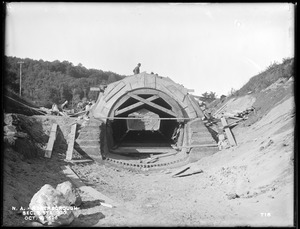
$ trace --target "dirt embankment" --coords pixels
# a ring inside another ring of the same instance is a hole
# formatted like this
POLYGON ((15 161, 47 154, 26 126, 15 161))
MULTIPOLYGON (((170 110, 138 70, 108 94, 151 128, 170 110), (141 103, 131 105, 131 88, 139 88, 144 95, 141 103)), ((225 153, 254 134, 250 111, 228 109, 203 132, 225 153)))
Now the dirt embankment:
MULTIPOLYGON (((199 168, 204 171, 198 174, 184 177, 172 178, 172 174, 179 169, 167 169, 155 172, 145 171, 140 172, 120 169, 107 164, 101 165, 95 163, 87 165, 81 164, 72 167, 84 183, 91 186, 120 204, 115 208, 108 208, 101 206, 100 202, 92 196, 83 195, 83 204, 76 214, 78 218, 70 226, 248 226, 293 226, 294 164, 294 101, 292 84, 283 86, 267 91, 251 95, 256 112, 251 113, 248 119, 232 129, 239 146, 223 150, 190 165, 194 168, 199 168)), ((39 125, 40 134, 48 135, 53 122, 58 122, 64 137, 59 144, 55 145, 51 159, 46 159, 39 153, 32 158, 23 157, 13 148, 5 146, 4 157, 4 225, 22 226, 27 223, 22 216, 11 211, 11 206, 28 206, 31 198, 44 184, 50 184, 54 186, 66 180, 65 176, 59 173, 60 165, 64 165, 66 146, 65 140, 75 119, 66 119, 62 117, 46 117, 36 116, 32 117, 39 125)), ((36 128, 31 127, 22 131, 30 133, 36 128)), ((42 146, 46 142, 43 137, 40 143, 42 146)))

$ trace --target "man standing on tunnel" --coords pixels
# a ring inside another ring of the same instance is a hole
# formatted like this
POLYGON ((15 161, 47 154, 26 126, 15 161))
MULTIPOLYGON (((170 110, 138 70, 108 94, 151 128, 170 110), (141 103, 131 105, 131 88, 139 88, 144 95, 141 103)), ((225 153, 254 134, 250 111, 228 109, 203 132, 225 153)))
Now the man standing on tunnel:
POLYGON ((135 73, 133 74, 139 74, 140 73, 140 69, 139 69, 141 65, 139 62, 138 65, 134 68, 133 72, 135 73))

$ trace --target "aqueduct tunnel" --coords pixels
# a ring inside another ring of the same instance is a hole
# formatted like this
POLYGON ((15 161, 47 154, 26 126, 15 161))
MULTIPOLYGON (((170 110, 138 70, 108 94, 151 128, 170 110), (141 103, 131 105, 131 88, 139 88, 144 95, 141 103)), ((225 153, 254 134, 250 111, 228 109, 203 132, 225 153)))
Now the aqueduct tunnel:
POLYGON ((191 133, 191 125, 198 128, 206 139, 213 140, 212 137, 201 119, 203 115, 202 111, 192 95, 190 95, 185 87, 176 83, 169 78, 143 72, 137 75, 127 77, 120 81, 109 84, 105 90, 100 92, 98 99, 92 111, 94 118, 102 120, 105 124, 106 128, 106 137, 107 147, 110 157, 118 157, 128 158, 128 155, 134 156, 138 159, 149 156, 149 154, 159 154, 177 152, 182 152, 184 157, 186 153, 189 145, 193 144, 193 130, 191 133), (190 124, 197 119, 197 125, 190 124))

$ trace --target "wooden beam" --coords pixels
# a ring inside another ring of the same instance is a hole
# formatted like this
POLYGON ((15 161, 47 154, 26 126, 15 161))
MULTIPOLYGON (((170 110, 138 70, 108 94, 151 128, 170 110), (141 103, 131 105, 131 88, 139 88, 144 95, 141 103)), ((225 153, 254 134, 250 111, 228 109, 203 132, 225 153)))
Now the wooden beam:
POLYGON ((109 93, 105 96, 104 100, 107 102, 115 95, 127 85, 122 81, 120 81, 112 90, 108 92, 109 93))
POLYGON ((72 125, 71 130, 70 136, 68 144, 68 148, 66 154, 66 160, 72 160, 73 153, 75 140, 76 130, 77 125, 76 123, 72 125))
POLYGON ((130 97, 130 96, 126 94, 122 97, 121 97, 119 101, 117 101, 116 105, 113 107, 116 107, 117 110, 123 103, 127 101, 130 97))
POLYGON ((113 153, 120 154, 136 154, 134 153, 141 154, 158 154, 169 153, 178 152, 172 148, 168 147, 143 147, 139 148, 135 147, 118 147, 120 148, 109 150, 113 153))
MULTIPOLYGON (((138 107, 143 105, 145 103, 141 102, 137 102, 137 103, 131 105, 125 108, 118 110, 115 111, 115 116, 122 114, 138 107)), ((152 96, 146 99, 148 101, 152 101, 159 98, 159 96, 155 95, 152 96)))
POLYGON ((237 144, 229 127, 228 128, 228 124, 225 118, 226 117, 221 117, 221 121, 225 131, 227 137, 231 146, 236 146, 237 144))
POLYGON ((51 158, 52 153, 54 144, 57 136, 57 126, 58 126, 55 122, 52 126, 51 130, 50 135, 47 146, 44 157, 49 158, 51 158))
POLYGON ((218 144, 204 144, 200 145, 191 145, 185 146, 175 147, 180 149, 183 148, 192 148, 207 147, 218 147, 218 144))
POLYGON ((218 109, 218 110, 214 112, 213 116, 214 116, 220 113, 227 105, 228 101, 223 105, 218 109))
MULTIPOLYGON (((81 190, 81 191, 86 193, 92 197, 103 201, 107 204, 109 203, 113 206, 117 206, 117 203, 108 197, 91 187, 84 184, 75 173, 69 166, 61 166, 62 172, 63 174, 67 176, 75 186, 81 190)), ((101 205, 105 206, 102 201, 101 204, 101 205)))
POLYGON ((172 111, 161 106, 154 103, 150 102, 145 99, 131 93, 127 93, 130 94, 128 95, 135 99, 148 105, 155 108, 160 110, 163 111, 163 112, 175 117, 177 117, 176 113, 175 113, 172 111))

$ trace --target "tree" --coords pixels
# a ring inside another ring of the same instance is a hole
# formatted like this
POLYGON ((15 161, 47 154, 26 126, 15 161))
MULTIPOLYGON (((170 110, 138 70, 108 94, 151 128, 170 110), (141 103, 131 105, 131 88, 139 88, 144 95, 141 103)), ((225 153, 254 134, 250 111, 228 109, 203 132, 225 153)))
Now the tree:
POLYGON ((18 94, 19 90, 19 78, 20 66, 17 62, 21 61, 25 62, 22 66, 22 94, 24 98, 31 100, 35 100, 39 105, 44 106, 53 102, 63 103, 66 100, 71 101, 72 99, 79 100, 85 97, 89 99, 90 95, 96 99, 94 94, 89 92, 90 86, 99 86, 101 83, 106 85, 108 79, 113 82, 125 77, 109 71, 105 72, 101 70, 85 68, 81 63, 75 66, 70 62, 66 61, 61 62, 58 60, 53 61, 35 60, 28 58, 24 59, 6 56, 5 59, 5 64, 4 75, 3 77, 5 86, 8 87, 18 94), (74 95, 72 89, 76 89, 74 95))
POLYGON ((213 100, 216 99, 216 93, 211 91, 210 93, 206 92, 202 94, 202 98, 203 96, 204 98, 213 100))

